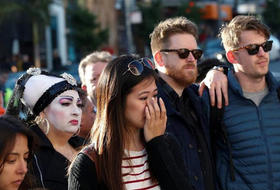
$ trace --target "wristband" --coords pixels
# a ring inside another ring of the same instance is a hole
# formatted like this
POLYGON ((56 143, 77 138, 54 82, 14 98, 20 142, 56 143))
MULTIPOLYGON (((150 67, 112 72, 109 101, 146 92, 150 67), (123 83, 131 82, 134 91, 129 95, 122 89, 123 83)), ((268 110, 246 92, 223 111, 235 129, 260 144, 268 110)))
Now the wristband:
POLYGON ((216 70, 222 72, 226 75, 227 75, 228 71, 228 67, 219 66, 215 66, 210 70, 216 70))

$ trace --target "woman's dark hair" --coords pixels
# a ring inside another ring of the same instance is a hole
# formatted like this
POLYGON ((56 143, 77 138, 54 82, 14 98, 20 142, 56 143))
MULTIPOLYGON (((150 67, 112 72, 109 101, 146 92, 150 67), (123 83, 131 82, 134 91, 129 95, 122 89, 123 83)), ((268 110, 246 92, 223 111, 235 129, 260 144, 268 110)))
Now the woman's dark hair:
POLYGON ((133 75, 128 69, 128 64, 133 61, 139 59, 139 57, 135 55, 123 55, 116 58, 108 63, 100 77, 98 83, 96 90, 97 102, 97 115, 94 124, 91 136, 91 140, 94 144, 98 155, 96 161, 97 175, 100 182, 107 184, 108 189, 115 190, 119 190, 123 189, 121 169, 122 158, 124 154, 125 143, 129 135, 129 130, 125 124, 125 104, 127 95, 131 92, 132 88, 144 80, 154 80, 158 77, 155 71, 143 65, 144 71, 138 76, 133 75))
MULTIPOLYGON (((29 161, 31 157, 32 157, 34 149, 34 143, 35 145, 33 133, 27 128, 23 122, 13 116, 5 115, 4 115, 0 117, 0 175, 1 175, 4 165, 8 156, 8 155, 13 148, 15 143, 16 136, 17 134, 21 134, 27 137, 28 142, 29 156, 29 161)), ((24 180, 19 189, 27 189, 31 184, 31 179, 27 172, 24 180)), ((28 168, 30 168, 29 163, 28 164, 28 168)))

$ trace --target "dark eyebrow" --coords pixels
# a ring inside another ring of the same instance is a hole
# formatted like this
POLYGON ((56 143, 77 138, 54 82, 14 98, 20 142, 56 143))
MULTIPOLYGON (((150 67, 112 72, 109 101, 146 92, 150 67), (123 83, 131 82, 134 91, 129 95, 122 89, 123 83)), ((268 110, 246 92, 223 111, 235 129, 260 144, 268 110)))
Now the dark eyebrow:
MULTIPOLYGON (((139 95, 145 94, 150 92, 148 91, 144 91, 138 94, 139 95)), ((157 88, 153 90, 153 92, 157 92, 159 90, 157 88)))

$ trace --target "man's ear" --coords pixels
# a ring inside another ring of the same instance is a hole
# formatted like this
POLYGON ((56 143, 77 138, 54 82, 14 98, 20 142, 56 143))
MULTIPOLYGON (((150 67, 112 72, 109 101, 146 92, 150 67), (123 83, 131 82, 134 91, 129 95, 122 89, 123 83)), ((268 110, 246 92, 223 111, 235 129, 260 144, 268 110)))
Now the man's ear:
POLYGON ((154 58, 156 62, 160 67, 164 66, 164 65, 161 52, 159 51, 157 51, 154 56, 154 58))
POLYGON ((231 50, 227 52, 226 55, 227 58, 229 62, 233 64, 238 63, 238 62, 235 55, 233 51, 231 51, 231 50))
POLYGON ((82 84, 81 86, 82 90, 87 91, 87 89, 86 85, 82 84))

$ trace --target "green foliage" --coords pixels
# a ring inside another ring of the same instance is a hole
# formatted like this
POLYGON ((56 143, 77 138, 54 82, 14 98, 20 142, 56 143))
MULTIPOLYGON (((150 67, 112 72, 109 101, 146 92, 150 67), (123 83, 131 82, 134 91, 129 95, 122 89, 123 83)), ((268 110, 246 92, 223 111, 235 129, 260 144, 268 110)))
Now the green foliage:
POLYGON ((24 14, 29 16, 33 23, 34 22, 35 22, 39 24, 46 24, 49 22, 50 18, 49 14, 48 7, 52 2, 52 0, 41 0, 39 1, 37 0, 19 1, 1 0, 0 5, 0 21, 2 21, 11 17, 14 17, 20 15, 14 13, 24 13, 24 14))
POLYGON ((181 6, 178 7, 178 12, 177 10, 176 16, 183 16, 187 18, 197 24, 199 24, 202 20, 203 13, 202 13, 200 8, 195 4, 195 1, 188 1, 190 2, 181 1, 181 6))
POLYGON ((266 3, 266 7, 262 15, 266 23, 271 29, 273 33, 278 33, 279 36, 280 32, 280 9, 279 0, 267 0, 266 3))
POLYGON ((135 31, 137 35, 145 41, 145 44, 149 44, 149 35, 153 30, 156 24, 160 22, 163 18, 163 14, 162 16, 163 11, 163 7, 161 1, 162 0, 153 0, 151 4, 141 3, 138 4, 139 8, 142 13, 142 16, 143 20, 141 24, 135 26, 135 31))
POLYGON ((39 41, 40 35, 39 31, 40 25, 42 28, 49 23, 50 19, 49 11, 48 8, 49 6, 52 2, 52 0, 35 0, 17 1, 5 0, 1 0, 0 5, 0 22, 2 22, 11 18, 14 18, 20 20, 20 17, 25 16, 29 17, 32 23, 33 34, 32 32, 33 42, 34 54, 35 66, 40 67, 40 66, 39 41))
POLYGON ((103 30, 100 29, 100 25, 96 20, 96 16, 88 11, 88 10, 76 5, 74 9, 69 10, 70 22, 71 31, 69 36, 72 41, 73 39, 73 41, 78 52, 81 56, 98 49, 99 46, 107 42, 108 36, 108 31, 107 29, 103 30))

